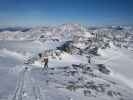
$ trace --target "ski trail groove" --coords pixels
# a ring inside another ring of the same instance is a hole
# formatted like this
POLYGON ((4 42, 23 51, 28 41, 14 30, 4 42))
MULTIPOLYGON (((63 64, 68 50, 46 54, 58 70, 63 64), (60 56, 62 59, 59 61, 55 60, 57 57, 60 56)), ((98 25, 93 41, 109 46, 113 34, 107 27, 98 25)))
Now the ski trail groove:
POLYGON ((23 100, 22 97, 23 88, 24 84, 24 78, 26 70, 27 69, 25 69, 21 71, 19 75, 19 80, 18 81, 16 90, 12 99, 13 100, 23 100))
POLYGON ((32 92, 34 96, 35 100, 44 100, 42 97, 39 85, 34 79, 31 75, 30 71, 28 74, 28 77, 30 81, 31 86, 33 91, 32 92))
POLYGON ((23 69, 19 74, 18 81, 15 92, 13 95, 12 99, 10 100, 24 100, 26 99, 22 96, 24 95, 23 91, 25 91, 25 93, 28 93, 27 97, 29 98, 25 100, 44 100, 42 95, 41 94, 40 86, 39 85, 36 81, 36 79, 35 81, 31 74, 31 72, 26 69, 23 69))

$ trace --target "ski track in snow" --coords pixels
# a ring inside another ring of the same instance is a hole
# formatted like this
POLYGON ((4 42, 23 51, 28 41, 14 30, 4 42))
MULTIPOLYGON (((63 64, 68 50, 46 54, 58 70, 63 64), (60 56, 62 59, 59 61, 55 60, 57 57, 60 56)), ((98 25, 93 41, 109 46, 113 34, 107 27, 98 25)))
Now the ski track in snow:
POLYGON ((24 83, 24 77, 26 70, 24 70, 20 72, 19 77, 18 84, 14 95, 12 100, 22 100, 22 94, 24 83))
POLYGON ((19 77, 18 84, 15 92, 12 99, 11 100, 44 100, 42 97, 40 90, 40 88, 37 83, 38 82, 34 82, 36 81, 31 77, 30 73, 31 72, 26 69, 24 69, 20 72, 19 77), (23 96, 26 94, 29 94, 25 96, 27 96, 27 99, 23 96))
POLYGON ((32 90, 34 91, 32 92, 31 90, 31 92, 34 96, 35 100, 44 100, 42 97, 40 89, 39 84, 37 84, 37 83, 32 77, 30 72, 27 73, 27 77, 28 79, 30 84, 28 85, 30 85, 32 90))

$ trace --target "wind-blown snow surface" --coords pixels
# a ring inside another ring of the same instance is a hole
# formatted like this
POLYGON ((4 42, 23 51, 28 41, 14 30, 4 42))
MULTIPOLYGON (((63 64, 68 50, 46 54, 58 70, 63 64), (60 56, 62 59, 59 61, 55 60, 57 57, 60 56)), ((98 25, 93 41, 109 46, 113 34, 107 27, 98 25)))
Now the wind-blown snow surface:
MULTIPOLYGON (((90 29, 77 24, 73 25, 74 24, 70 24, 52 28, 46 27, 29 29, 24 32, 20 32, 16 31, 14 35, 10 32, 1 33, 0 38, 4 40, 0 40, 0 100, 133 100, 133 78, 132 69, 133 63, 132 58, 133 60, 133 52, 127 48, 120 48, 115 45, 111 41, 110 48, 103 49, 98 48, 98 52, 99 56, 93 54, 94 52, 91 54, 87 47, 91 46, 87 40, 88 38, 92 38, 92 41, 95 36, 90 33, 93 29, 90 29), (42 70, 42 67, 37 55, 39 52, 44 53, 44 51, 50 51, 49 62, 49 68, 46 70, 42 70), (70 50, 66 52, 62 46, 64 43, 69 44, 68 41, 71 43, 68 47, 70 46, 70 50), (87 55, 94 56, 91 60, 91 65, 88 61, 87 55), (61 47, 62 48, 56 51, 57 47, 61 47), (25 62, 30 60, 30 63, 25 62), (104 65, 98 65, 102 63, 104 65), (77 38, 79 40, 77 43, 77 38), (11 37, 8 35, 12 35, 11 37)), ((110 34, 110 29, 106 30, 102 28, 103 29, 94 30, 98 32, 101 31, 110 34)), ((95 38, 92 44, 92 49, 96 45, 101 43, 99 39, 97 44, 95 38)), ((131 40, 127 45, 131 44, 131 40)), ((111 32, 113 33, 114 29, 111 32)), ((102 42, 103 43, 107 41, 102 42)))
MULTIPOLYGON (((20 71, 18 70, 16 70, 14 74, 14 70, 13 72, 14 68, 17 68, 17 66, 21 66, 23 65, 23 57, 20 55, 16 53, 5 50, 0 50, 0 81, 1 79, 0 84, 0 100, 8 100, 8 96, 10 99, 10 95, 12 95, 16 87, 17 83, 17 79, 18 75, 16 71, 20 71)), ((20 67, 19 67, 19 69, 23 69, 20 67)))
POLYGON ((112 45, 112 47, 105 50, 100 49, 99 52, 100 56, 101 55, 100 57, 96 57, 96 60, 94 57, 94 61, 97 63, 102 63, 108 66, 110 66, 110 67, 113 71, 112 75, 117 78, 124 82, 125 83, 132 88, 133 88, 133 52, 128 50, 124 48, 120 48, 122 49, 116 47, 112 45))

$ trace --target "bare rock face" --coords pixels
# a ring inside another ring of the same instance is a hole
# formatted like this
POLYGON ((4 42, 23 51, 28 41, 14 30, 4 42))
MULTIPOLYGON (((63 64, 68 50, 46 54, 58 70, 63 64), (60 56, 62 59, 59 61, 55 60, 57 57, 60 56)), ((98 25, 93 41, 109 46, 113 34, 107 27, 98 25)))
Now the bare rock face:
POLYGON ((104 64, 97 64, 98 70, 103 73, 106 74, 110 74, 109 68, 108 70, 104 64))

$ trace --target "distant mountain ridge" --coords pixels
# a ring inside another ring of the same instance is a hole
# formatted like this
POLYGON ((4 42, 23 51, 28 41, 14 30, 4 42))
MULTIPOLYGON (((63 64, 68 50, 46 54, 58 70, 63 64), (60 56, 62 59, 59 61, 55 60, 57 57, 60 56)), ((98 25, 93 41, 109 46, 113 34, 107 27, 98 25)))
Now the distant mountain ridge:
POLYGON ((60 37, 66 37, 68 38, 74 36, 72 35, 85 36, 91 36, 91 33, 102 34, 107 34, 124 33, 122 34, 129 33, 133 33, 133 27, 131 26, 89 26, 80 24, 66 23, 68 24, 64 24, 56 26, 50 26, 34 27, 29 28, 25 27, 14 27, 0 28, 0 39, 8 40, 9 39, 37 39, 43 35, 43 36, 60 37))
POLYGON ((4 28, 0 28, 0 32, 7 31, 12 31, 10 32, 19 31, 25 32, 30 30, 30 28, 22 27, 8 27, 4 28))

